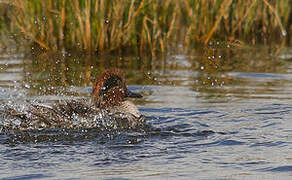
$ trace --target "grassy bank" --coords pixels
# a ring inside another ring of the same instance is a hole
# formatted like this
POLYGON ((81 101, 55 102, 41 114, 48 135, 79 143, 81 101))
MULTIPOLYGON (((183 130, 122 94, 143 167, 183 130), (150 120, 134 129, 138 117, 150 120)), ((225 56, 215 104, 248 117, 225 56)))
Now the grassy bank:
POLYGON ((175 46, 181 43, 186 49, 202 43, 207 44, 210 40, 215 38, 226 41, 230 40, 239 39, 247 42, 258 43, 256 42, 267 43, 284 37, 289 44, 291 37, 286 33, 291 33, 291 10, 292 2, 287 0, 210 0, 206 1, 194 0, 177 1, 173 0, 96 0, 19 0, 8 0, 0 3, 1 8, 0 29, 2 44, 8 42, 7 37, 20 41, 26 45, 36 44, 44 50, 75 50, 84 51, 88 53, 103 53, 113 51, 131 51, 142 54, 150 51, 154 55, 158 52, 163 52, 170 46, 175 46), (5 41, 2 37, 6 37, 5 41))

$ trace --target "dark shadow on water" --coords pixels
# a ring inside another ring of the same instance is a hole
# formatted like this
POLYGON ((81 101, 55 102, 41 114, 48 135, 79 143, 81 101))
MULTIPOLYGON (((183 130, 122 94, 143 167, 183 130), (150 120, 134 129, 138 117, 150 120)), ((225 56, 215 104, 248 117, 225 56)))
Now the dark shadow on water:
MULTIPOLYGON (((120 131, 101 131, 96 128, 64 129, 54 129, 32 130, 13 130, 6 132, 0 133, 0 144, 6 144, 12 146, 19 144, 34 143, 48 143, 50 142, 70 144, 71 143, 79 143, 91 141, 97 142, 99 144, 113 143, 132 144, 138 144, 144 141, 142 139, 153 138, 161 138, 184 137, 206 137, 216 133, 211 130, 201 130, 189 129, 193 132, 185 132, 183 125, 174 126, 172 127, 156 128, 149 124, 148 124, 143 127, 139 129, 120 131)), ((226 133, 220 132, 217 133, 223 135, 226 133)))
POLYGON ((46 175, 42 174, 29 174, 27 175, 17 176, 13 176, 5 178, 0 179, 3 180, 25 180, 38 179, 49 178, 53 178, 53 176, 46 175))
POLYGON ((255 170, 257 171, 261 171, 270 172, 281 173, 286 173, 284 172, 289 173, 291 174, 292 172, 292 166, 286 165, 288 166, 280 166, 273 168, 265 168, 255 170))

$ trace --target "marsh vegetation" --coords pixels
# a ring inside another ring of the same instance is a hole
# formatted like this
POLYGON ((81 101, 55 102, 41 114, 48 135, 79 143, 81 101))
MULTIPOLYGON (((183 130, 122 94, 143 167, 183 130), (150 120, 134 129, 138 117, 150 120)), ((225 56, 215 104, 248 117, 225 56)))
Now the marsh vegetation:
POLYGON ((155 55, 163 53, 172 48, 182 45, 188 51, 197 45, 206 44, 215 39, 226 42, 236 41, 251 43, 266 43, 275 42, 284 44, 291 43, 291 10, 292 2, 285 0, 270 1, 264 0, 214 0, 210 1, 192 0, 181 1, 167 0, 163 1, 157 0, 115 0, 111 1, 101 0, 96 1, 88 0, 56 0, 46 0, 42 1, 34 0, 1 1, 0 20, 1 47, 5 47, 14 42, 19 46, 33 48, 38 48, 42 51, 50 50, 59 51, 73 51, 102 54, 110 52, 128 52, 138 54, 148 54, 155 55))

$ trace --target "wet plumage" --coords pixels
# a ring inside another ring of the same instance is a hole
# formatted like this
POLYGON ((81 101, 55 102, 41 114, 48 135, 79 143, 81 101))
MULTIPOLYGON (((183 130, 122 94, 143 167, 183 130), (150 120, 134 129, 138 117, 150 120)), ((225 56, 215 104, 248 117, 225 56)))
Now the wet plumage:
POLYGON ((27 107, 22 111, 17 110, 10 106, 5 106, 0 112, 2 123, 0 126, 2 130, 9 129, 32 129, 55 128, 100 128, 100 130, 119 130, 137 128, 145 124, 145 117, 141 115, 136 106, 130 101, 126 100, 127 97, 138 98, 143 97, 139 94, 129 91, 125 84, 124 77, 121 71, 117 69, 111 69, 106 71, 96 78, 94 85, 93 83, 92 101, 80 100, 64 101, 52 105, 34 104, 27 104, 27 107))

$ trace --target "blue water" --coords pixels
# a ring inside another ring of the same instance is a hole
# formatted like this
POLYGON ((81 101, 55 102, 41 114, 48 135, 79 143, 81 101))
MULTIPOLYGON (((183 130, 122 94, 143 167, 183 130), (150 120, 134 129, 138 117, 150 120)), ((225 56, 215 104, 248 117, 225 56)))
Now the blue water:
MULTIPOLYGON (((218 73, 201 71, 198 65, 198 70, 190 69, 193 60, 181 55, 179 59, 172 58, 175 62, 180 61, 188 67, 162 70, 156 69, 147 74, 156 81, 141 83, 129 80, 130 89, 144 93, 143 101, 135 101, 141 113, 147 117, 149 126, 144 129, 134 131, 101 133, 93 129, 67 130, 50 130, 0 133, 0 179, 144 179, 200 179, 204 180, 223 179, 292 179, 292 80, 292 65, 289 59, 278 59, 284 63, 277 66, 280 70, 271 69, 253 72, 246 69, 233 69, 218 73)), ((40 87, 46 87, 34 76, 41 75, 37 72, 31 72, 27 67, 32 62, 21 55, 1 56, 0 89, 0 103, 21 104, 26 100, 37 100, 47 103, 52 103, 55 99, 89 98, 90 86, 82 85, 73 85, 62 87, 50 84, 54 90, 49 93, 36 92, 33 86, 40 87)), ((143 76, 139 70, 131 70, 139 75, 143 76)))

